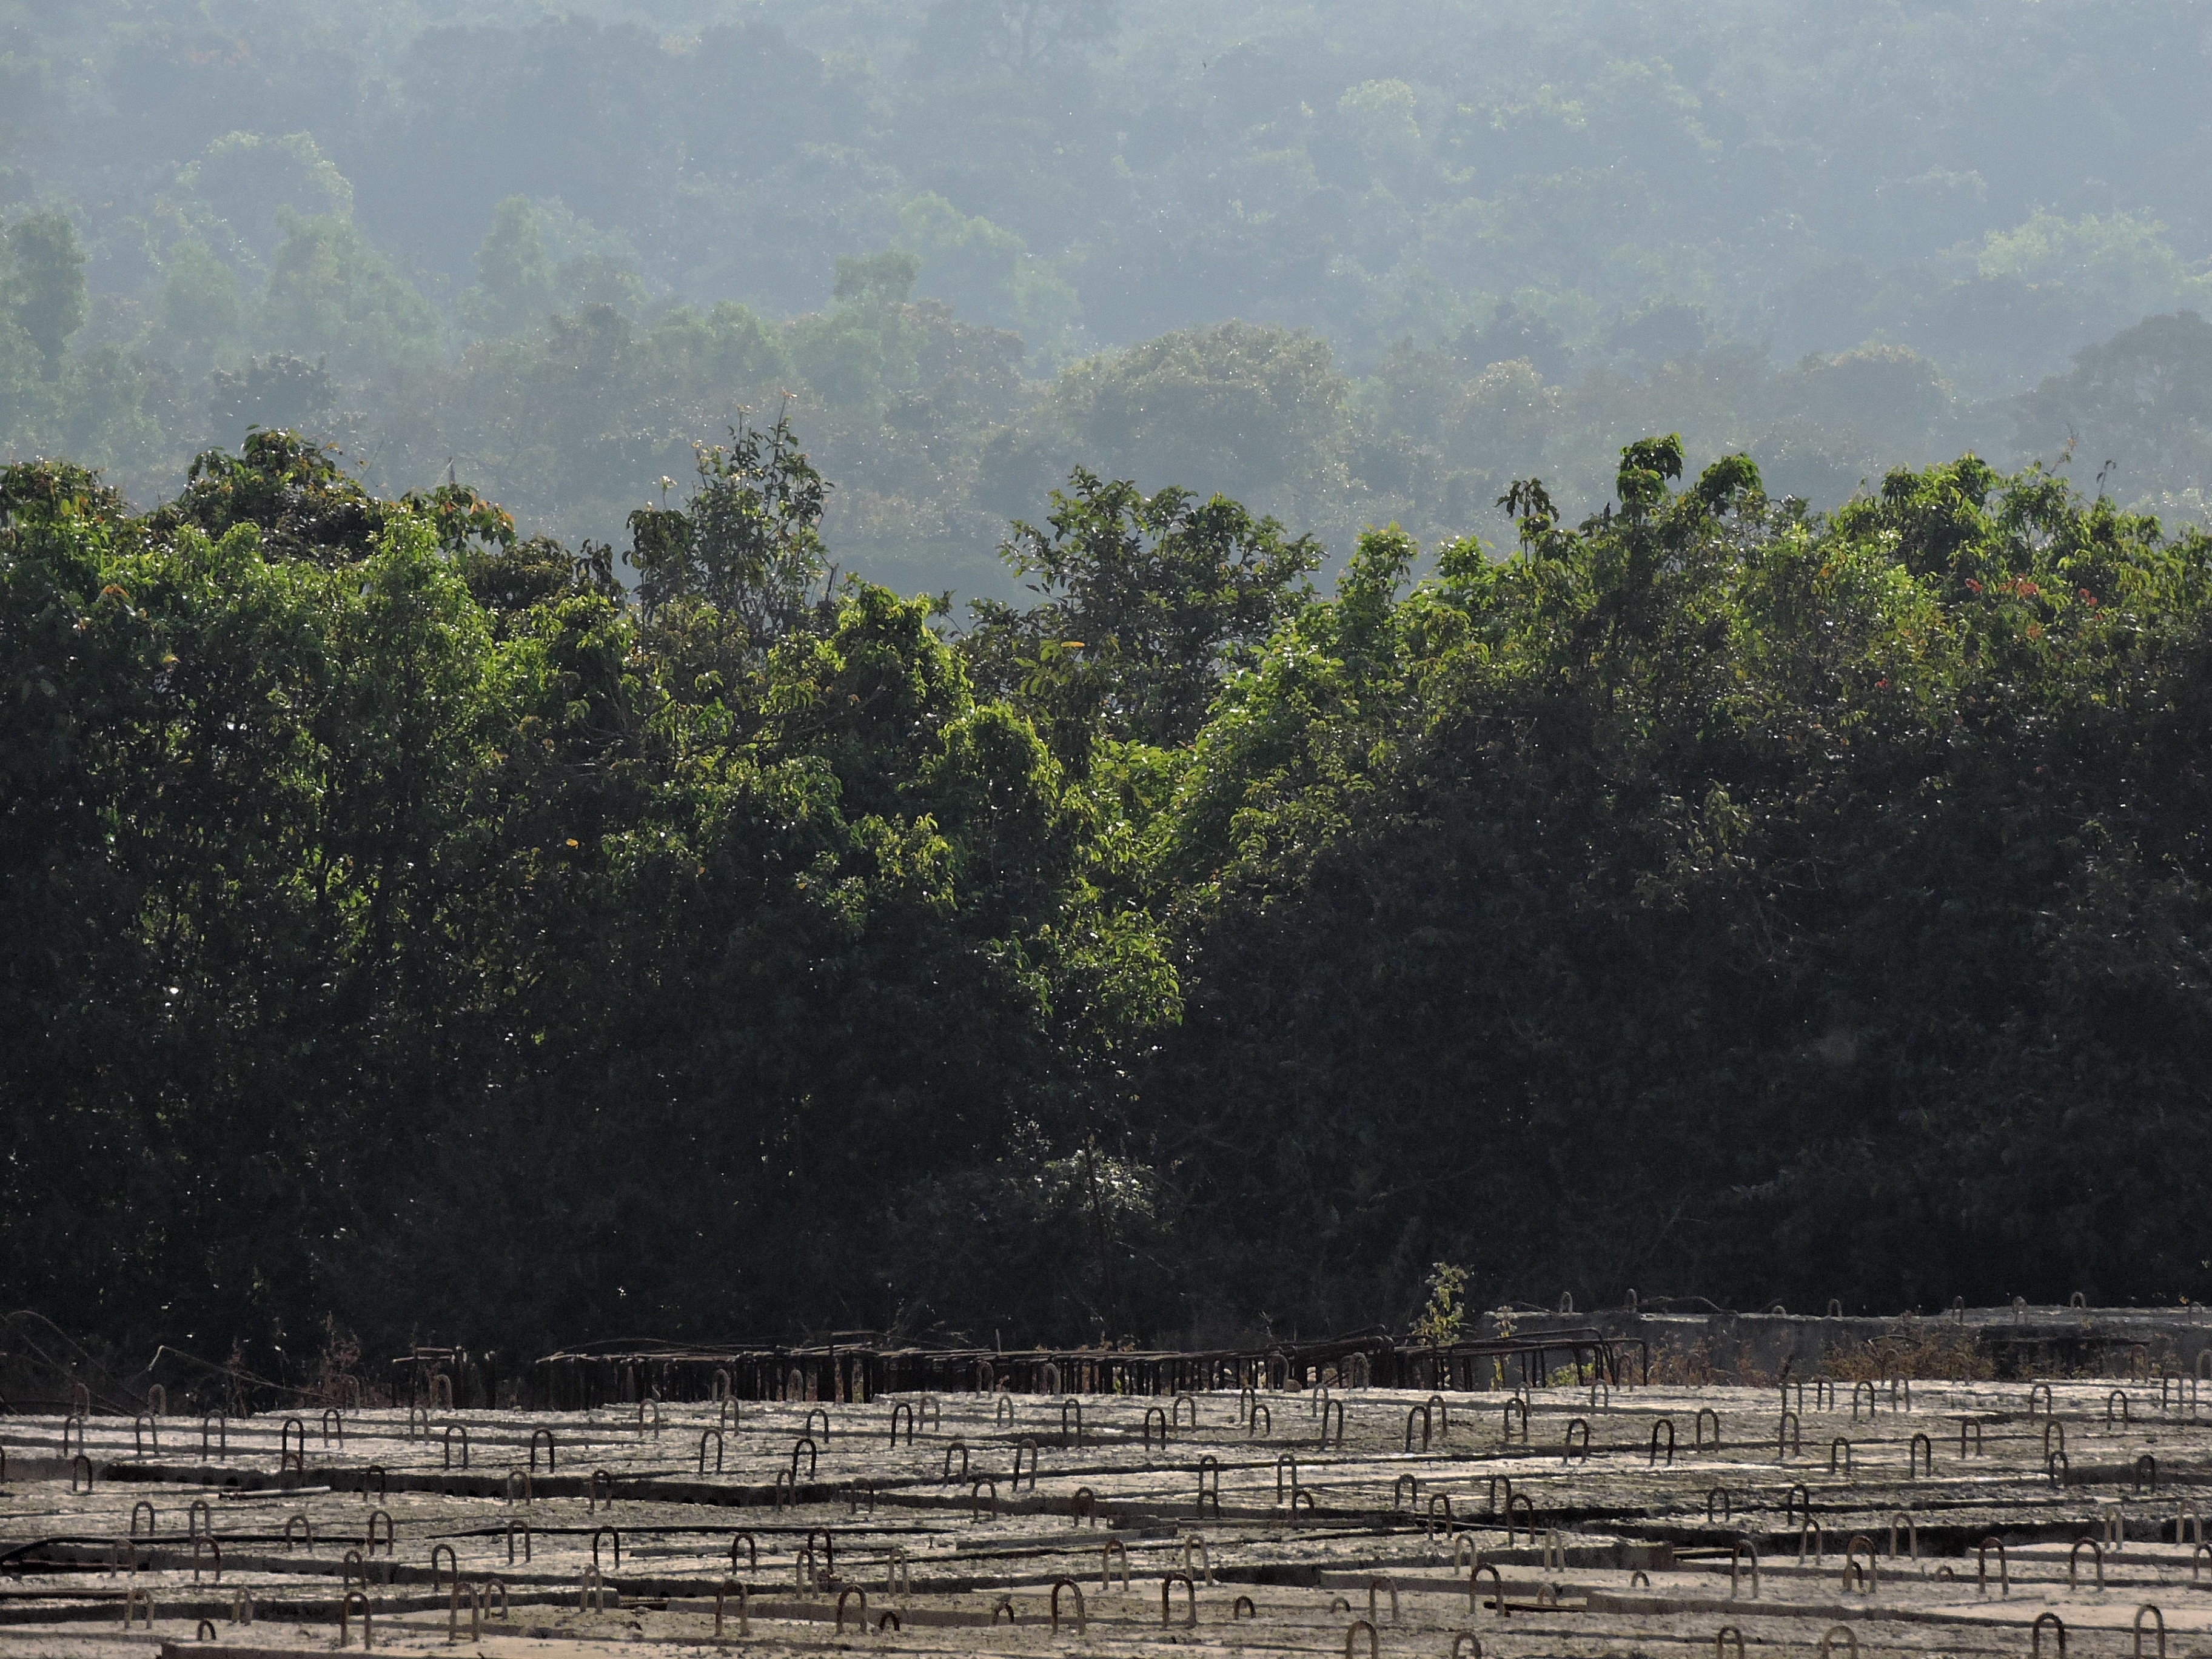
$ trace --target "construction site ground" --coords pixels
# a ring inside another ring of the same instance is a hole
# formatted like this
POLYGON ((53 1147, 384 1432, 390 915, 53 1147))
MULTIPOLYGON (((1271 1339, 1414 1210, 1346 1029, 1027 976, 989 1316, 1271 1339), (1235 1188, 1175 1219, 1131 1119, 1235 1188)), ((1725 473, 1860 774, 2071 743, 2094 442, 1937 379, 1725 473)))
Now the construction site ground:
POLYGON ((0 1420, 0 1653, 30 1656, 326 1653, 339 1646, 503 1656, 823 1650, 897 1655, 1132 1655, 1165 1649, 1382 1656, 1879 1654, 2212 1654, 2212 1550, 2198 1547, 2212 1399, 2199 1415, 2194 1378, 1547 1389, 1526 1392, 1232 1391, 1177 1396, 897 1395, 858 1403, 658 1401, 590 1413, 368 1409, 229 1419, 17 1416, 0 1420))

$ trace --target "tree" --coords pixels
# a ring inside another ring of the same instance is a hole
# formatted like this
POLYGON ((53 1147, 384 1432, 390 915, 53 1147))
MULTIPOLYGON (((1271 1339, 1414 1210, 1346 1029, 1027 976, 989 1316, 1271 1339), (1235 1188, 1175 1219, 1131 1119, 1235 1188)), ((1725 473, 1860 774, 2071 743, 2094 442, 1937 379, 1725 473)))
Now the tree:
POLYGON ((188 356, 203 356, 238 337, 242 325, 242 311, 236 280, 229 267, 216 258, 204 242, 193 238, 180 243, 172 254, 161 297, 163 323, 188 356))
POLYGON ((2176 493, 2203 486, 2207 459, 2212 457, 2212 326, 2193 311, 2147 318, 2110 340, 2081 350, 2070 374, 2047 379, 2019 403, 2015 417, 2021 447, 2052 464, 2076 453, 2099 468, 2107 460, 2119 463, 2116 488, 2131 500, 2153 487, 2176 493))
MULTIPOLYGON (((216 541, 244 526, 276 556, 323 564, 348 564, 368 556, 391 513, 341 468, 329 450, 289 429, 249 431, 236 456, 216 447, 193 459, 183 492, 148 515, 145 523, 156 536, 171 538, 187 526, 216 541)), ((282 380, 306 367, 296 362, 269 366, 271 377, 282 380)))
POLYGON ((1232 323, 1170 335, 1072 367, 1054 388, 1054 413, 1079 453, 1152 489, 1176 481, 1308 522, 1323 512, 1338 488, 1342 463, 1337 453, 1346 388, 1327 343, 1303 331, 1232 323))
MULTIPOLYGON (((2128 1218, 2147 1198, 2130 1164, 2160 1133, 2212 1147, 2212 1123, 2191 1079, 2212 1033, 2196 987, 2212 984, 2212 954, 2179 942, 2201 922, 2203 851, 2175 849, 2206 780, 2154 758, 2201 742, 2203 643, 2212 634, 2212 542, 2129 515, 2033 471, 2008 480, 1972 459, 1890 478, 1823 524, 1767 498, 1746 458, 1723 457, 1680 490, 1678 446, 1654 438, 1625 447, 1621 512, 1589 518, 1529 563, 1459 556, 1376 617, 1377 579, 1306 611, 1219 697, 1158 829, 1195 963, 1184 1018, 1142 1081, 1143 1122, 1178 1176, 1161 1200, 1203 1231, 1206 1256, 1279 1307, 1289 1271, 1317 1322, 1418 1304, 1417 1263, 1463 1261, 1484 1297, 1664 1281, 1804 1295, 1849 1243, 1871 1286, 1980 1297, 2043 1274, 2126 1275, 2160 1244, 2128 1218), (1618 1223, 1572 1252, 1470 1223, 1468 1206, 1574 1205, 1595 1189, 1618 1223)), ((2203 1281, 2203 1266, 2165 1246, 2156 1272, 2203 1281)))
POLYGON ((209 416, 211 435, 222 442, 244 442, 249 429, 321 431, 334 406, 335 389, 325 363, 311 362, 284 353, 269 356, 250 358, 242 370, 214 369, 210 377, 209 416))
POLYGON ((781 415, 765 431, 744 424, 732 429, 728 446, 701 446, 696 453, 697 483, 684 508, 641 508, 630 514, 631 563, 639 574, 639 596, 649 615, 687 599, 704 603, 741 628, 747 649, 763 653, 800 629, 828 597, 814 592, 828 577, 828 561, 818 528, 830 487, 799 450, 786 416, 781 415))
POLYGON ((1043 527, 1015 526, 1007 553, 1040 591, 948 640, 937 601, 824 578, 819 477, 782 422, 706 454, 692 495, 638 521, 647 605, 632 606, 602 551, 569 556, 460 483, 385 500, 290 432, 201 457, 179 498, 142 515, 82 470, 47 462, 0 468, 1 1268, 25 1295, 130 1337, 345 1323, 401 1337, 416 1321, 535 1347, 643 1315, 670 1334, 991 1322, 1043 1335, 1182 1328, 1191 1263, 1232 1316, 1314 1329, 1420 1317, 1430 1332, 1494 1298, 1667 1282, 1711 1295, 1994 1296, 2022 1281, 2205 1292, 2188 1228, 2201 1195, 2168 1172, 2211 1159, 2212 784, 2196 761, 2212 740, 2212 540, 1973 459, 1905 471, 1824 520, 1771 500, 1741 454, 1692 471, 1668 437, 1622 447, 1623 507, 1547 532, 1530 561, 1449 548, 1425 581, 1406 532, 1370 527, 1326 599, 1305 589, 1314 549, 1234 502, 1075 475, 1043 527), (1600 1190, 1605 1229, 1498 1228, 1497 1213, 1571 1213, 1600 1190))
POLYGON ((838 302, 865 308, 902 305, 910 298, 920 269, 919 260, 911 252, 887 250, 870 256, 842 256, 836 260, 834 295, 838 302))
POLYGON ((5 305, 9 315, 45 356, 50 374, 58 368, 64 343, 82 325, 87 315, 86 261, 73 224, 64 213, 49 212, 27 215, 10 226, 6 234, 5 305))
POLYGON ((187 213, 196 228, 225 255, 250 269, 268 258, 289 233, 283 216, 288 212, 307 219, 351 220, 354 204, 352 185, 326 156, 311 133, 300 131, 278 137, 235 131, 216 139, 179 173, 178 184, 186 194, 187 213))
POLYGON ((286 209, 277 216, 287 234, 275 256, 260 319, 263 336, 276 349, 309 358, 327 357, 335 367, 356 374, 389 363, 424 360, 439 344, 441 327, 437 313, 350 222, 334 218, 305 219, 286 209))
POLYGON ((935 0, 923 23, 918 44, 927 58, 964 65, 980 58, 1021 74, 1107 41, 1119 26, 1118 0, 935 0))
POLYGON ((1205 500, 1172 486, 1148 497, 1127 480, 1109 483, 1078 468, 1042 528, 1018 521, 1000 555, 1043 599, 1026 611, 979 601, 968 648, 986 683, 1032 698, 1045 710, 1058 740, 1079 755, 1092 732, 1159 746, 1183 744, 1197 732, 1222 675, 1251 660, 1274 630, 1305 601, 1304 577, 1320 562, 1319 545, 1221 495, 1205 500))
POLYGON ((982 217, 965 216, 942 197, 926 192, 904 204, 900 210, 901 240, 918 258, 917 279, 923 293, 951 304, 963 317, 1021 331, 1031 346, 1048 345, 1063 339, 1076 319, 1078 307, 1073 290, 1043 263, 1032 258, 1020 237, 982 217))
MULTIPOLYGON (((298 1330, 328 1309, 367 1329, 460 1322, 501 1346, 533 1346, 643 1304, 672 1327, 787 1328, 928 1306, 1079 1331, 1099 1305, 1101 1265, 1087 1227, 1102 1189, 1123 1248, 1141 1242, 1146 1170, 1113 1144, 1095 1146, 1098 1186, 1071 1176, 1094 1135, 1070 1103, 1077 1079, 1099 1087, 1175 1006, 1156 931, 1088 880, 1092 812, 1018 712, 978 700, 929 603, 851 583, 777 647, 703 671, 680 604, 641 618, 602 571, 576 570, 464 485, 377 501, 289 434, 258 434, 244 454, 204 456, 184 498, 143 519, 81 471, 45 465, 0 471, 0 1114, 15 1152, 0 1179, 0 1260, 24 1293, 119 1330, 298 1330), (595 1238, 651 1271, 589 1267, 532 1285, 546 1252, 595 1263, 595 1238), (406 1264, 444 1257, 476 1265, 441 1288, 406 1264), (703 1247, 729 1268, 702 1281, 682 1263, 703 1247), (395 1141, 431 1149, 422 1161, 383 1156, 395 1141), (854 1202, 878 1218, 860 1233, 843 1223, 854 1202)), ((702 477, 699 547, 746 541, 809 484, 788 431, 744 435, 702 477)))
POLYGON ((1553 531, 1558 521, 1558 513, 1540 478, 1531 477, 1514 481, 1494 504, 1515 520, 1517 537, 1525 556, 1531 556, 1553 531))
POLYGON ((511 335, 541 320, 551 306, 554 276, 532 205, 526 198, 514 195, 501 201, 476 258, 477 285, 462 296, 461 313, 465 325, 479 334, 493 337, 511 335))
POLYGON ((1667 498, 1666 484, 1681 476, 1685 453, 1680 434, 1668 434, 1666 438, 1638 440, 1623 450, 1616 484, 1616 493, 1625 514, 1633 522, 1647 519, 1667 498))

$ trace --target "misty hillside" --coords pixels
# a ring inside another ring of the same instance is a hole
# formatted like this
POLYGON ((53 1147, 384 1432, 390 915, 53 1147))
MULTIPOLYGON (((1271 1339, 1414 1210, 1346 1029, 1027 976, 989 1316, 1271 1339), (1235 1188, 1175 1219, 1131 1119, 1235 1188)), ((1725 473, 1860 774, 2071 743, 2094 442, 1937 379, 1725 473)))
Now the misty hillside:
POLYGON ((370 488, 391 493, 454 477, 567 541, 627 542, 626 515, 691 476, 693 446, 783 409, 836 488, 824 527, 848 564, 907 590, 1006 591, 996 543, 1080 461, 1105 473, 1234 495, 1344 552, 1363 523, 1398 520, 1425 543, 1506 527, 1492 503, 1513 477, 1542 475, 1570 513, 1606 501, 1619 446, 1645 431, 1680 429, 1693 462, 1746 448, 1772 489, 1830 508, 1887 470, 1974 451, 2005 466, 2039 460, 2167 519, 2201 519, 2212 335, 2202 322, 2212 228, 2201 185, 2212 131, 2201 96, 2212 29, 2190 4, 1370 3, 1167 5, 1136 0, 601 6, 9 3, 0 6, 0 216, 9 226, 0 362, 0 449, 92 463, 142 503, 175 492, 195 452, 281 424, 336 442, 370 488))

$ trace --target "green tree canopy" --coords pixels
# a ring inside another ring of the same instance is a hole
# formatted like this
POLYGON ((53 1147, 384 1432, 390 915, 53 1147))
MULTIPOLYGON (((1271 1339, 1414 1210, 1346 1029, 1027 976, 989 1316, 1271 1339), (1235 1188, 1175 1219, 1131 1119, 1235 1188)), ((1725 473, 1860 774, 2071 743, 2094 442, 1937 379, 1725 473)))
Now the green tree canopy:
POLYGON ((951 638, 939 603, 829 574, 821 478, 782 422, 706 453, 691 486, 637 519, 635 599, 607 548, 562 549, 459 483, 385 499, 291 432, 203 455, 177 498, 141 515, 83 471, 43 462, 0 471, 0 1261, 23 1297, 131 1337, 298 1332, 325 1316, 398 1340, 422 1322, 525 1347, 634 1322, 673 1335, 868 1328, 1079 1336, 1436 1321, 1502 1297, 1689 1288, 1717 1299, 1986 1300, 2057 1283, 2102 1297, 2206 1293, 2187 1170, 2212 1150, 2206 787, 2212 540, 1976 458, 1894 472, 1828 518, 1773 496, 1747 454, 1693 466, 1671 434, 1624 445, 1607 508, 1570 520, 1527 478, 1505 508, 1532 526, 1526 559, 1370 526, 1323 598, 1305 587, 1316 550, 1233 501, 1083 473, 1007 549, 1038 591, 951 638))
POLYGON ((994 685, 1033 698, 1078 754, 1093 732, 1163 747, 1182 744, 1196 735, 1223 673, 1247 663, 1304 600, 1303 578, 1320 562, 1316 544, 1218 495, 1206 501, 1171 486, 1148 497, 1127 481, 1109 483, 1079 468, 1066 491, 1055 491, 1045 528, 1017 523, 1001 554, 1042 598, 1028 610, 979 601, 969 649, 994 685))
POLYGON ((472 331, 489 337, 514 334, 542 320, 552 306, 553 271, 532 205, 526 197, 507 198, 500 204, 476 259, 477 283, 463 300, 462 319, 472 331))
POLYGON ((701 447, 696 459, 698 483, 684 508, 641 508, 631 515, 632 563, 639 574, 639 597, 649 613, 684 599, 696 599, 738 623, 755 647, 764 651, 796 631, 817 605, 827 605, 830 595, 813 592, 828 574, 828 558, 817 529, 830 487, 799 450, 787 419, 781 417, 765 431, 746 427, 732 428, 729 446, 701 447))
POLYGON ((65 342, 83 325, 87 315, 86 261, 73 224, 64 213, 48 212, 27 215, 7 228, 4 265, 0 265, 0 291, 8 316, 45 357, 50 372, 57 367, 65 342))
POLYGON ((336 366, 356 374, 371 365, 422 360, 435 349, 441 332, 438 314, 351 222, 336 217, 305 219, 286 209, 278 216, 286 238, 275 253, 263 307, 264 336, 279 349, 307 357, 326 357, 336 366))

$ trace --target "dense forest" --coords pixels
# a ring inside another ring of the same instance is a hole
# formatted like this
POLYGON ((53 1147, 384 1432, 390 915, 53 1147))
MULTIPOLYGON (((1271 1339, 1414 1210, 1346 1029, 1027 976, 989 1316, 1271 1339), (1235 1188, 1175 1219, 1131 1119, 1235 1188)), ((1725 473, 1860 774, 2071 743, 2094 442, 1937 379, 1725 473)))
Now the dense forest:
POLYGON ((1678 1293, 1815 1305, 2212 1294, 2199 1180, 2212 1125, 2205 759, 2212 708, 2211 26, 2188 0, 0 0, 0 1263, 18 1301, 110 1338, 314 1344, 330 1330, 497 1343, 873 1328, 916 1337, 1204 1340, 1411 1319, 1436 1263, 1464 1266, 1477 1299, 1678 1293))
POLYGON ((1571 523, 1534 479, 1515 482, 1504 547, 1371 529, 1325 586, 1320 544, 1223 496, 1138 488, 1080 468, 1002 544, 1018 599, 945 611, 837 570, 823 480, 785 426, 737 428, 613 548, 532 538, 465 485, 381 499, 289 433, 202 455, 178 496, 140 513, 87 471, 43 462, 0 472, 0 1266, 18 1300, 112 1336, 313 1346, 325 1328, 521 1348, 582 1335, 739 1336, 868 1328, 917 1338, 1197 1340, 1408 1320, 1433 1261, 1465 1266, 1478 1298, 1694 1292, 1894 1308, 2027 1294, 2199 1297, 2212 988, 2212 545, 2034 470, 2002 477, 1976 459, 1894 472, 1829 516, 1769 493, 1747 456, 1689 468, 1677 436, 1627 445, 1603 512, 1571 523))
POLYGON ((1929 4, 1583 0, 1534 8, 1487 0, 1232 0, 1198 9, 1142 0, 591 0, 566 10, 518 0, 337 6, 331 0, 0 0, 0 457, 68 456, 143 503, 174 495, 192 454, 261 425, 337 441, 368 487, 391 495, 454 481, 502 502, 526 533, 619 543, 629 513, 689 477, 694 443, 788 411, 838 489, 824 523, 847 566, 902 591, 1015 597, 993 549, 1071 468, 1228 495, 1318 538, 1334 573, 1366 523, 1400 522, 1428 549, 1469 531, 1512 477, 1541 476, 1575 516, 1604 504, 1618 448, 1650 430, 1680 430, 1692 464, 1748 453, 1773 490, 1830 509, 1888 472, 1972 451, 2009 470, 2039 460, 2168 522, 2203 519, 2212 337, 2205 323, 2211 37, 2189 0, 1997 0, 1929 4))

